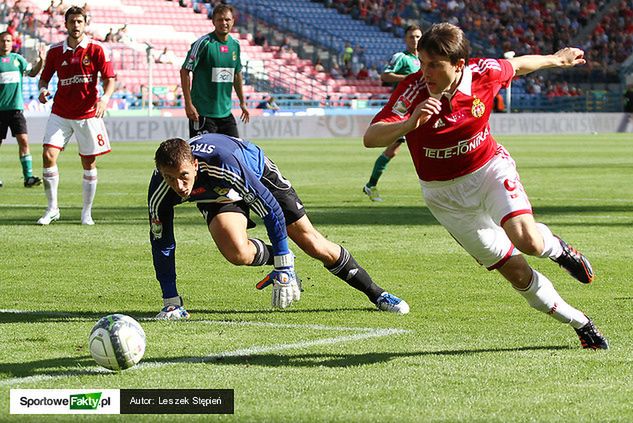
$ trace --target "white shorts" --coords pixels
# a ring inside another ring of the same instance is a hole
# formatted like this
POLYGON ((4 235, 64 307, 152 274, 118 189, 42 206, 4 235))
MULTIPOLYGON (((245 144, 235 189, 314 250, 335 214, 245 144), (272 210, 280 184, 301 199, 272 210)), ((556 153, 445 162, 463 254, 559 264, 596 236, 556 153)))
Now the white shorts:
POLYGON ((521 183, 513 160, 503 146, 499 146, 496 155, 483 167, 469 174, 449 181, 420 181, 426 204, 434 216, 465 250, 481 264, 491 270, 501 267, 511 256, 521 254, 513 245, 501 226, 510 218, 523 214, 532 214, 532 208, 527 195, 521 183))
POLYGON ((75 120, 63 118, 55 114, 51 114, 47 123, 43 144, 63 150, 74 133, 77 140, 79 153, 80 156, 96 156, 109 153, 111 149, 105 125, 102 118, 94 118, 75 120))

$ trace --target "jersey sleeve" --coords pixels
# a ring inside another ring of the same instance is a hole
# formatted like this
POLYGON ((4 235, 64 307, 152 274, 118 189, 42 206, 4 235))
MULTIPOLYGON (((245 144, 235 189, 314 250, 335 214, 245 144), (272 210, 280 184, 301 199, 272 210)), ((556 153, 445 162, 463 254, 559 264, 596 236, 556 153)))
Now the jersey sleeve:
POLYGON ((152 252, 153 262, 157 280, 162 284, 176 283, 176 273, 175 254, 176 242, 175 242, 173 221, 174 217, 174 206, 181 202, 180 198, 164 181, 158 170, 155 170, 150 181, 148 192, 148 209, 150 229, 150 239, 152 252))
POLYGON ((505 59, 499 59, 488 58, 484 59, 476 59, 476 65, 479 69, 482 75, 486 75, 488 80, 496 84, 497 84, 497 89, 507 87, 515 75, 515 70, 509 61, 505 59))
POLYGON ((383 73, 397 73, 402 67, 402 54, 403 53, 399 52, 393 55, 390 60, 387 66, 384 68, 383 73))
POLYGON ((206 47, 207 41, 206 37, 202 37, 192 44, 185 58, 182 68, 187 70, 193 72, 198 63, 201 51, 206 47))
POLYGON ((55 59, 55 54, 53 50, 49 49, 46 55, 45 63, 40 78, 41 81, 45 81, 48 84, 56 71, 54 63, 55 59))
POLYGON ((99 71, 101 75, 101 78, 112 78, 116 77, 113 66, 111 58, 111 54, 110 49, 102 45, 99 51, 99 56, 100 64, 99 71))
POLYGON ((372 119, 371 124, 379 122, 398 122, 408 119, 413 109, 413 105, 409 97, 404 95, 407 90, 410 86, 412 84, 421 77, 422 71, 418 71, 418 72, 411 74, 399 83, 396 88, 392 93, 389 100, 376 116, 372 119))
POLYGON ((242 68, 241 57, 241 48, 239 42, 236 41, 237 47, 236 45, 237 53, 237 58, 236 62, 235 73, 237 73, 241 72, 242 68))
POLYGON ((16 55, 16 57, 19 62, 20 73, 24 75, 25 75, 29 72, 32 67, 32 65, 28 62, 22 56, 18 55, 16 55))

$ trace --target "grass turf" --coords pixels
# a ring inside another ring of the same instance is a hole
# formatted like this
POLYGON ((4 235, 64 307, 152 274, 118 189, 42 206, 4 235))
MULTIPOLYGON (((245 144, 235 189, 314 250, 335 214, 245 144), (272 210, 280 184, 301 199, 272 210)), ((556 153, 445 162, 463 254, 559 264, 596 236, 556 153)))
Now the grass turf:
MULTIPOLYGON (((586 136, 503 137, 499 139, 512 153, 534 206, 535 216, 590 257, 597 273, 596 283, 583 287, 548 260, 530 259, 532 265, 550 277, 565 300, 589 314, 612 343, 610 351, 582 351, 573 330, 532 309, 495 273, 480 268, 436 222, 425 207, 407 151, 391 162, 379 185, 385 202, 373 204, 360 191, 380 150, 365 150, 358 139, 269 141, 259 143, 293 183, 317 229, 348 248, 381 286, 408 301, 413 311, 405 317, 376 312, 366 298, 326 272, 321 265, 294 248, 306 291, 298 304, 283 312, 270 310, 270 291, 257 292, 253 285, 267 273, 265 268, 237 268, 224 261, 215 249, 195 206, 183 205, 175 209, 179 287, 193 318, 188 322, 142 321, 148 340, 145 365, 117 374, 99 372, 86 348, 90 327, 102 316, 118 311, 142 320, 154 316, 161 306, 159 287, 153 276, 145 203, 155 143, 118 143, 110 155, 99 158, 99 185, 93 214, 95 227, 81 227, 81 167, 73 144, 59 159, 61 221, 44 228, 34 224, 46 207, 42 188, 23 189, 15 145, 2 145, 0 160, 4 185, 0 190, 0 336, 5 354, 0 355, 0 420, 41 421, 42 416, 9 416, 9 388, 235 388, 235 415, 216 416, 136 416, 133 420, 268 421, 633 421, 633 348, 630 241, 633 234, 633 142, 628 135, 600 135, 586 136), (388 327, 407 331, 385 336, 361 336, 388 327)), ((75 416, 73 420, 125 420, 125 416, 75 416)), ((266 239, 262 223, 251 234, 266 239)), ((67 421, 70 416, 48 416, 46 421, 67 421)), ((41 147, 31 147, 37 157, 41 147)))

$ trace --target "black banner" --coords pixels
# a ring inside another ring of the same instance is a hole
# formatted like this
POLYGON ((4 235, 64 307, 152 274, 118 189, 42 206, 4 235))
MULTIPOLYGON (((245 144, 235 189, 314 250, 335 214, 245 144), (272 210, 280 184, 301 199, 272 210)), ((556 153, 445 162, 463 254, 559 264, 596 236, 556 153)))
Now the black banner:
POLYGON ((120 414, 234 414, 234 390, 230 389, 120 389, 120 414))

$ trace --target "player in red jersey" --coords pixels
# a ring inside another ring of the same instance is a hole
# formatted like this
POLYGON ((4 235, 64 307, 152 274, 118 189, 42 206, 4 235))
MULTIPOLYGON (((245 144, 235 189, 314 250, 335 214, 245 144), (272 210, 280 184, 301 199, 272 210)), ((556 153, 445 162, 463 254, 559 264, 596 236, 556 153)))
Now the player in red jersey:
POLYGON ((546 277, 530 267, 522 254, 551 258, 582 283, 589 283, 595 278, 590 263, 584 256, 533 218, 531 205, 520 181, 514 162, 505 148, 496 142, 490 133, 489 120, 494 97, 501 87, 505 87, 515 75, 524 75, 540 69, 555 67, 565 68, 585 63, 584 52, 576 48, 565 48, 551 55, 529 55, 508 59, 469 59, 469 43, 461 29, 451 24, 444 23, 434 25, 424 33, 418 45, 423 70, 407 77, 392 95, 389 101, 373 120, 364 137, 365 147, 384 147, 404 135, 420 180, 426 204, 435 217, 469 254, 490 270, 497 269, 527 301, 532 307, 574 327, 584 348, 607 349, 608 343, 589 318, 563 300, 546 277))
POLYGON ((43 177, 48 206, 46 211, 37 223, 41 225, 47 225, 60 218, 57 197, 59 178, 57 158, 74 133, 77 140, 83 169, 83 206, 81 218, 82 224, 93 225, 91 210, 96 191, 97 180, 96 157, 108 153, 111 149, 103 118, 110 97, 114 90, 115 76, 109 54, 102 45, 85 35, 86 13, 82 8, 73 6, 65 12, 65 24, 68 34, 66 41, 52 45, 47 54, 46 63, 39 82, 40 93, 39 98, 40 103, 46 103, 49 95, 48 84, 55 71, 59 79, 50 117, 47 124, 43 145, 43 177), (98 99, 97 81, 99 73, 103 82, 103 95, 98 99))

